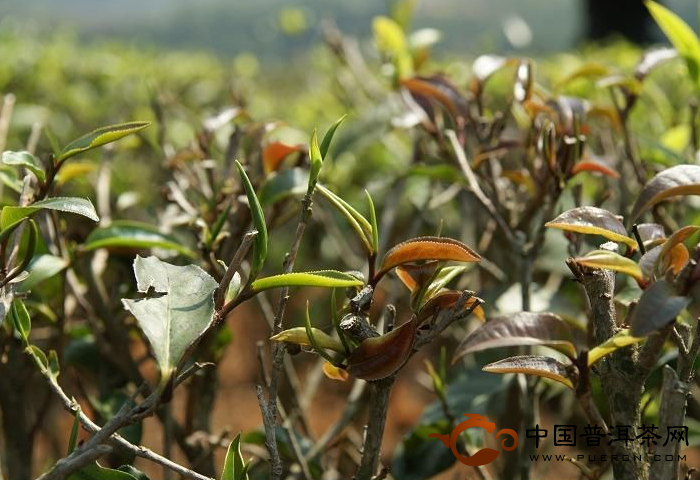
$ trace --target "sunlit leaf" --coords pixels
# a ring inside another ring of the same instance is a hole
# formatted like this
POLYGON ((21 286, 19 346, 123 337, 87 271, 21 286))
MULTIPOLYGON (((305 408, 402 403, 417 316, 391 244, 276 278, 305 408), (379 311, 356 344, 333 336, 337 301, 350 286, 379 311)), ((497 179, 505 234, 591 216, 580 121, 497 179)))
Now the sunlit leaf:
POLYGON ((14 166, 23 166, 32 172, 42 182, 46 179, 44 169, 39 159, 29 152, 25 151, 6 151, 2 153, 1 160, 3 164, 14 166))
POLYGON ((419 261, 432 260, 467 262, 478 262, 482 259, 475 251, 463 243, 453 239, 441 237, 418 237, 401 243, 390 249, 385 255, 382 262, 377 276, 380 277, 384 273, 400 265, 419 261))
POLYGON ((138 291, 142 293, 154 292, 158 295, 136 300, 122 299, 124 307, 133 314, 149 342, 161 372, 161 382, 165 382, 176 370, 186 351, 209 327, 213 319, 214 309, 213 294, 218 285, 216 281, 197 265, 177 266, 166 263, 153 256, 145 258, 137 256, 134 262, 134 269, 138 291))
POLYGON ((492 55, 482 55, 476 58, 472 65, 472 74, 477 78, 480 83, 484 83, 490 76, 505 66, 516 63, 516 59, 501 57, 496 55, 492 55))
POLYGON ((324 271, 302 272, 294 272, 256 279, 251 285, 252 291, 261 291, 274 288, 296 286, 328 287, 326 288, 360 286, 364 283, 353 276, 338 271, 330 270, 322 270, 324 271))
POLYGON ((588 354, 588 365, 590 366, 594 364, 603 357, 621 348, 638 343, 647 338, 643 336, 637 337, 631 335, 630 329, 623 329, 603 343, 590 350, 588 354))
POLYGON ((90 161, 73 161, 73 162, 63 165, 57 175, 55 180, 57 185, 62 185, 76 178, 84 177, 97 169, 98 164, 90 161))
POLYGON ((96 222, 100 220, 91 202, 87 199, 71 197, 53 197, 36 202, 27 207, 8 206, 4 207, 0 215, 0 226, 4 229, 11 225, 22 218, 27 217, 43 209, 54 210, 72 213, 84 216, 96 222))
POLYGON ((691 78, 694 82, 697 89, 700 89, 700 41, 694 31, 680 17, 670 10, 660 4, 648 0, 644 2, 655 21, 673 45, 678 53, 685 61, 691 78))
MULTIPOLYGON (((311 346, 305 327, 295 327, 278 333, 269 339, 280 342, 286 342, 304 346, 311 346)), ((330 349, 339 352, 345 352, 341 342, 331 337, 323 331, 316 328, 312 328, 314 338, 320 347, 330 349)))
POLYGON ((575 258, 575 263, 591 268, 606 269, 615 271, 629 275, 641 282, 643 279, 643 274, 639 265, 632 260, 617 253, 607 250, 595 250, 582 257, 575 258))
MULTIPOLYGON (((669 253, 676 247, 680 246, 685 247, 681 245, 684 242, 690 237, 700 230, 700 227, 696 226, 688 226, 681 228, 672 234, 661 246, 661 250, 654 269, 658 271, 658 267, 661 262, 665 262, 669 253)), ((676 250, 677 260, 680 261, 678 257, 679 251, 676 250)))
POLYGON ((647 288, 643 292, 629 319, 630 329, 630 334, 637 337, 647 335, 663 327, 675 319, 688 304, 690 300, 688 297, 677 295, 673 287, 663 279, 657 281, 647 288))
POLYGON ((673 274, 677 276, 682 270, 686 265, 690 259, 690 253, 687 248, 684 244, 678 244, 671 248, 664 260, 668 264, 668 268, 670 268, 673 274))
POLYGON ((248 468, 243 459, 240 447, 241 439, 241 434, 239 433, 230 443, 225 457, 223 469, 221 475, 220 480, 247 480, 248 478, 247 472, 248 468))
POLYGON ((249 277, 253 280, 263 267, 268 251, 268 233, 263 211, 252 185, 240 162, 236 161, 236 165, 247 197, 253 220, 253 224, 258 233, 255 239, 253 260, 249 277))
POLYGON ((428 299, 439 293, 444 288, 455 278, 469 269, 469 266, 460 265, 458 266, 448 266, 441 269, 428 287, 425 294, 425 298, 428 299))
POLYGON ((417 322, 413 319, 388 333, 380 336, 366 339, 354 350, 348 359, 347 371, 351 376, 369 381, 382 379, 391 375, 400 369, 410 357, 417 330, 417 322))
POLYGON ((37 285, 61 272, 67 267, 69 263, 66 259, 48 254, 44 254, 34 257, 28 268, 29 276, 18 284, 18 291, 28 291, 32 289, 37 285))
POLYGON ((572 358, 576 357, 576 350, 572 333, 568 324, 558 316, 551 313, 518 312, 514 314, 499 316, 488 321, 463 340, 454 354, 453 361, 458 359, 465 355, 487 349, 528 345, 540 345, 552 347, 572 358))
POLYGON ((86 251, 94 250, 100 248, 127 248, 136 249, 159 248, 176 251, 190 257, 194 257, 194 253, 189 249, 181 244, 179 240, 169 235, 161 233, 158 228, 148 224, 127 220, 117 220, 107 226, 94 229, 88 236, 82 248, 86 251))
POLYGON ((636 241, 628 235, 622 222, 619 218, 608 211, 597 207, 586 206, 572 209, 563 213, 553 220, 545 224, 546 227, 556 228, 562 230, 585 234, 599 235, 616 242, 620 242, 627 245, 632 249, 636 249, 637 245, 636 241))
POLYGON ((115 141, 133 133, 135 133, 149 126, 151 122, 130 122, 127 123, 103 127, 95 130, 73 141, 63 149, 56 158, 56 162, 59 163, 71 157, 89 150, 115 141))
POLYGON ((573 367, 569 367, 556 359, 544 356, 526 355, 520 356, 512 357, 489 364, 483 367, 482 371, 490 373, 513 373, 534 375, 551 379, 563 384, 574 390, 576 381, 576 375, 573 367))
POLYGON ((661 172, 654 177, 646 184, 636 201, 629 221, 633 221, 643 212, 660 202, 669 198, 684 195, 700 195, 700 166, 694 165, 677 165, 661 172))
POLYGON ((368 253, 373 253, 372 241, 370 240, 373 236, 371 223, 348 203, 330 190, 321 185, 317 185, 316 190, 324 196, 346 219, 358 236, 363 245, 366 249, 368 253))

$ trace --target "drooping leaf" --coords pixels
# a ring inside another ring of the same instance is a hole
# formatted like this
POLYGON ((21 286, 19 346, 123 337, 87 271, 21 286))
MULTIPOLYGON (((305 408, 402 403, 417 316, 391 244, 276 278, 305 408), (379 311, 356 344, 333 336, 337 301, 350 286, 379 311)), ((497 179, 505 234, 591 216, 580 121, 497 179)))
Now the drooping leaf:
POLYGON ((193 252, 184 246, 174 237, 161 233, 158 228, 145 223, 127 220, 117 220, 106 226, 96 228, 89 234, 82 249, 88 251, 100 248, 124 248, 137 249, 158 248, 176 251, 186 256, 194 257, 193 252))
POLYGON ((463 243, 453 239, 442 237, 420 237, 405 241, 395 246, 388 251, 383 258, 381 266, 376 276, 379 277, 393 268, 403 264, 427 260, 457 261, 460 262, 479 262, 481 259, 480 255, 463 243))
POLYGON ((34 257, 28 268, 29 276, 18 284, 18 290, 25 292, 30 290, 40 283, 50 278, 64 270, 69 264, 66 259, 48 254, 43 254, 34 257))
POLYGON ((685 61, 691 78, 695 84, 696 88, 700 90, 700 41, 694 31, 680 17, 670 10, 660 4, 647 0, 645 4, 654 19, 658 25, 671 42, 678 53, 685 61))
POLYGON ((615 252, 607 250, 595 250, 582 257, 575 258, 575 262, 590 268, 605 269, 611 270, 626 274, 631 276, 639 282, 643 281, 643 274, 639 265, 634 261, 615 252))
POLYGON ((135 133, 149 126, 151 122, 140 122, 138 121, 103 127, 95 130, 69 143, 59 154, 55 159, 58 164, 73 156, 106 144, 113 142, 133 133, 135 133))
POLYGON ((247 472, 248 468, 243 459, 240 448, 241 438, 240 432, 231 442, 227 451, 220 480, 247 480, 248 478, 247 472))
POLYGON ((572 176, 585 171, 592 172, 600 173, 614 179, 620 179, 620 174, 615 170, 606 164, 600 161, 594 160, 582 160, 575 164, 571 170, 571 174, 572 176))
POLYGON ((46 177, 43 167, 39 159, 29 152, 25 151, 6 151, 2 153, 1 160, 3 164, 14 166, 23 166, 32 172, 42 183, 46 177))
POLYGON ((489 364, 483 367, 482 370, 489 373, 513 373, 534 375, 551 379, 563 384, 573 390, 577 381, 577 376, 572 366, 568 366, 553 358, 544 356, 528 355, 520 356, 512 357, 489 364))
POLYGON ((529 345, 540 345, 552 347, 572 358, 577 355, 572 333, 568 324, 557 315, 550 313, 519 312, 514 314, 501 316, 491 319, 463 340, 454 354, 453 361, 471 353, 493 348, 529 345))
POLYGON ((281 142, 271 142, 264 147, 262 151, 262 155, 263 168, 266 174, 267 175, 278 170, 283 161, 290 155, 296 152, 304 151, 304 145, 288 145, 281 142))
POLYGON ((260 190, 259 201, 263 207, 269 207, 287 198, 294 196, 301 196, 307 191, 309 180, 309 173, 306 169, 298 168, 292 168, 275 172, 269 176, 263 185, 260 190))
POLYGON ((677 165, 661 172, 652 178, 644 187, 637 199, 634 206, 629 221, 633 221, 645 211, 660 202, 669 198, 684 195, 700 195, 700 166, 696 165, 677 165))
POLYGON ((218 285, 216 281, 199 267, 194 265, 176 266, 161 261, 153 256, 145 258, 137 256, 134 262, 134 271, 139 292, 146 293, 153 291, 160 295, 138 300, 122 299, 124 307, 133 314, 151 346, 161 372, 161 381, 164 382, 174 373, 187 350, 208 328, 213 320, 214 308, 213 294, 218 285))
POLYGON ((365 339, 352 353, 348 359, 347 371, 351 376, 369 381, 383 379, 393 374, 403 366, 410 356, 415 339, 418 325, 415 318, 406 322, 399 327, 386 334, 376 337, 365 339))
MULTIPOLYGON (((305 327, 296 327, 282 331, 269 339, 271 340, 281 342, 286 342, 304 346, 311 346, 311 343, 307 334, 305 327)), ((323 331, 316 328, 312 328, 313 335, 315 340, 320 347, 330 349, 342 353, 344 350, 342 343, 338 340, 331 337, 323 331)))
POLYGON ((340 118, 333 123, 328 129, 323 138, 320 145, 320 151, 321 157, 325 160, 327 155, 333 138, 337 129, 340 125, 346 118, 347 114, 343 114, 340 118))
POLYGON ((22 218, 29 216, 43 209, 55 210, 72 213, 84 216, 96 222, 100 220, 91 202, 87 199, 72 197, 53 197, 36 202, 27 207, 9 206, 4 207, 0 216, 0 226, 4 229, 11 225, 22 218))
POLYGON ((630 329, 623 329, 603 343, 590 350, 588 354, 588 365, 590 366, 594 364, 599 360, 609 354, 617 350, 626 346, 635 344, 640 342, 646 338, 645 336, 636 337, 631 334, 630 329))
POLYGON ((642 294, 629 319, 631 336, 639 337, 647 335, 663 327, 675 319, 688 304, 690 300, 688 297, 678 295, 670 284, 663 279, 657 281, 647 288, 642 294))
POLYGON ((261 270, 267 257, 268 247, 268 233, 264 215, 262 208, 251 183, 241 164, 236 160, 236 165, 247 197, 253 220, 253 224, 258 233, 255 239, 253 260, 249 277, 253 280, 261 270))
POLYGON ((546 227, 555 228, 562 230, 585 234, 599 235, 616 242, 620 242, 627 245, 632 249, 637 249, 637 243, 633 238, 629 237, 621 220, 610 212, 601 208, 588 206, 571 209, 563 213, 553 220, 545 224, 546 227))
POLYGON ((309 286, 333 288, 336 287, 345 287, 360 286, 364 283, 351 275, 332 270, 321 270, 323 271, 303 272, 294 272, 256 279, 251 285, 252 291, 261 291, 274 288, 296 286, 309 286))

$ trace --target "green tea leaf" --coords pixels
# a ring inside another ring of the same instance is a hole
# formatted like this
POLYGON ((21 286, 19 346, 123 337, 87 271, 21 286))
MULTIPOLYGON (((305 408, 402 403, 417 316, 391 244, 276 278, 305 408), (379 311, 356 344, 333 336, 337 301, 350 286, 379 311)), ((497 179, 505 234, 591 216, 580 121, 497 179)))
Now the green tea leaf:
POLYGON ((2 153, 1 162, 7 165, 27 167, 42 183, 46 178, 44 170, 39 159, 29 152, 25 151, 6 151, 2 153))
POLYGON ((240 448, 241 434, 239 433, 231 442, 228 447, 220 480, 247 480, 248 478, 247 472, 248 467, 244 462, 240 448))
POLYGON ((101 467, 97 462, 95 462, 82 468, 75 473, 67 477, 67 480, 136 480, 134 476, 124 471, 101 467))
POLYGON ((337 129, 340 125, 346 118, 347 114, 344 114, 330 126, 321 142, 320 151, 321 157, 325 160, 332 141, 334 135, 337 129))
POLYGON ((54 210, 72 213, 84 216, 96 222, 100 220, 92 203, 87 199, 72 197, 53 197, 36 202, 27 207, 8 206, 4 207, 0 215, 0 225, 3 230, 7 228, 22 218, 27 217, 43 209, 54 210))
POLYGON ((321 270, 323 271, 303 272, 295 272, 266 277, 255 280, 251 285, 252 290, 257 292, 273 288, 297 286, 328 287, 326 288, 360 286, 364 284, 353 276, 334 270, 321 270))
POLYGON ((44 254, 34 257, 28 267, 29 276, 18 284, 18 290, 24 292, 31 290, 37 285, 61 272, 67 267, 69 263, 66 259, 48 254, 44 254))
POLYGON ((379 246, 379 236, 377 220, 375 208, 373 201, 371 196, 367 190, 365 190, 368 202, 369 208, 371 229, 371 233, 373 252, 374 253, 378 252, 379 246))
POLYGON ((135 133, 149 126, 151 122, 140 122, 138 121, 103 127, 95 130, 73 141, 65 147, 55 159, 56 163, 60 163, 73 156, 106 144, 113 142, 133 133, 135 133))
POLYGON ((153 256, 145 258, 137 256, 134 262, 134 271, 139 292, 146 293, 153 291, 160 295, 137 300, 122 299, 124 307, 133 314, 149 342, 161 372, 161 384, 165 383, 176 370, 188 348, 209 328, 213 319, 214 309, 213 294, 218 285, 216 281, 197 265, 177 266, 166 263, 153 256))
MULTIPOLYGON (((281 342, 286 342, 304 346, 312 346, 311 340, 306 327, 295 327, 283 331, 270 338, 270 340, 281 342)), ((327 334, 322 330, 312 327, 311 332, 316 342, 319 347, 333 350, 341 353, 345 351, 342 343, 327 334)))
POLYGON ((357 234, 368 253, 373 253, 372 244, 369 239, 373 236, 371 223, 348 203, 330 190, 321 185, 317 185, 316 190, 335 206, 338 211, 345 217, 357 234))
POLYGON ((253 219, 254 226, 258 233, 255 239, 254 254, 251 270, 249 277, 253 280, 263 267, 268 251, 268 233, 264 215, 262 208, 251 183, 241 164, 236 160, 236 166, 239 172, 244 189, 246 194, 253 219))
POLYGON ((174 237, 161 233, 157 227, 144 223, 126 220, 117 220, 107 226, 94 229, 88 236, 82 250, 89 251, 101 248, 128 248, 135 249, 158 248, 174 250, 188 257, 194 257, 194 253, 183 245, 174 237))
POLYGON ((29 335, 31 330, 31 319, 26 307, 22 300, 18 298, 15 298, 11 307, 11 317, 12 317, 15 329, 25 344, 28 344, 29 335))
POLYGON ((643 281, 643 273, 639 265, 634 261, 615 252, 607 250, 594 250, 585 256, 574 259, 576 263, 591 268, 606 269, 615 271, 629 275, 636 279, 639 282, 643 281))
POLYGON ((67 451, 67 455, 70 455, 75 448, 76 447, 80 424, 80 406, 78 406, 74 416, 74 421, 72 426, 68 444, 67 451))
POLYGON ((603 343, 590 350, 588 354, 588 365, 590 366, 594 364, 599 360, 609 354, 617 350, 626 346, 638 343, 647 338, 643 336, 638 337, 632 336, 630 329, 623 329, 603 343))
POLYGON ((649 11, 656 22, 675 48, 680 56, 685 60, 691 79, 695 82, 696 88, 700 90, 700 41, 692 28, 673 12, 660 4, 647 0, 645 3, 649 11))
POLYGON ((309 158, 311 166, 307 193, 311 194, 315 188, 323 163, 323 157, 320 150, 316 130, 314 130, 309 145, 309 158))
POLYGON ((314 329, 311 325, 311 321, 309 311, 309 302, 307 299, 305 314, 305 333, 309 342, 316 353, 322 357, 327 361, 333 365, 336 365, 332 357, 327 353, 325 351, 323 347, 317 339, 316 340, 314 329))

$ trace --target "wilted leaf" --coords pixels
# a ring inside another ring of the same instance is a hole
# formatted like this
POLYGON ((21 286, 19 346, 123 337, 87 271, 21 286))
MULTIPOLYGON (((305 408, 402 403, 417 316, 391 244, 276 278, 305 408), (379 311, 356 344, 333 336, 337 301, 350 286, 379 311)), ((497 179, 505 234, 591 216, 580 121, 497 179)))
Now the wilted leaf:
POLYGON ((6 151, 2 153, 1 160, 3 164, 14 166, 23 166, 32 172, 42 182, 46 179, 44 170, 39 159, 29 152, 25 151, 6 151))
POLYGON ((73 141, 63 149, 56 158, 56 162, 60 163, 71 157, 89 150, 115 141, 133 133, 135 133, 149 126, 151 122, 130 122, 127 123, 103 127, 93 131, 73 141))
POLYGON ((615 170, 610 167, 604 163, 600 161, 594 160, 583 160, 575 164, 571 170, 571 174, 572 176, 584 171, 600 173, 609 177, 616 179, 620 179, 620 174, 615 170))
POLYGON ((360 286, 364 283, 351 275, 332 270, 321 270, 323 271, 303 272, 294 272, 256 279, 251 285, 252 291, 261 291, 273 288, 295 286, 309 286, 333 288, 334 287, 345 287, 360 286))
POLYGON ((527 355, 512 357, 489 364, 483 367, 482 370, 489 373, 508 373, 527 374, 534 375, 551 379, 561 383, 572 389, 577 381, 576 375, 573 367, 569 367, 558 360, 544 356, 527 355))
POLYGON ((263 168, 266 174, 270 174, 272 172, 277 171, 282 162, 292 153, 304 151, 304 145, 288 145, 278 141, 267 144, 263 149, 262 154, 263 168))
POLYGON ((603 357, 617 350, 626 346, 638 343, 647 338, 643 336, 639 337, 632 336, 629 329, 623 329, 603 343, 590 350, 588 354, 588 365, 590 366, 594 364, 603 357))
POLYGON ((263 267, 268 251, 268 233, 263 211, 252 185, 240 162, 236 161, 236 165, 247 197, 253 220, 253 224, 258 233, 255 239, 254 256, 249 277, 253 280, 263 267))
POLYGON ((127 248, 136 249, 159 248, 173 250, 190 257, 194 257, 193 252, 184 246, 174 237, 161 233, 158 228, 148 224, 127 220, 117 220, 107 226, 94 229, 88 236, 82 248, 86 251, 102 248, 127 248))
POLYGON ((403 264, 427 260, 459 261, 460 262, 478 262, 482 259, 478 254, 465 244, 456 240, 442 237, 418 237, 401 243, 390 249, 385 255, 376 278, 380 277, 385 273, 393 268, 403 264))
POLYGON ((553 220, 545 224, 545 226, 578 233, 598 235, 602 236, 610 240, 623 243, 627 245, 632 249, 637 249, 637 242, 632 238, 628 236, 623 224, 619 218, 608 211, 597 207, 586 206, 572 209, 563 213, 553 220))
POLYGON ((629 319, 631 335, 638 337, 647 335, 663 327, 675 319, 688 304, 690 300, 688 297, 677 295, 672 286, 666 280, 661 279, 649 286, 642 294, 629 319))
POLYGON ((631 276, 639 282, 643 281, 643 274, 641 268, 637 263, 630 259, 614 252, 607 250, 594 250, 585 256, 574 259, 575 262, 590 268, 605 269, 611 270, 626 274, 631 276))
POLYGON ((643 212, 660 202, 669 198, 682 195, 700 195, 700 166, 694 165, 677 165, 661 172, 654 177, 646 184, 636 201, 629 221, 633 221, 643 212))
POLYGON ((329 362, 325 361, 322 366, 323 374, 328 378, 339 381, 346 381, 349 377, 349 373, 344 369, 337 367, 329 362))
POLYGON ((140 327, 150 343, 161 372, 161 382, 165 381, 174 373, 187 350, 209 327, 213 319, 214 308, 213 293, 218 286, 216 281, 197 265, 176 266, 161 261, 153 256, 145 258, 137 256, 134 262, 134 271, 139 292, 146 293, 153 291, 161 295, 137 300, 123 299, 124 307, 134 315, 140 327))
POLYGON ((4 207, 0 216, 0 226, 4 229, 20 219, 31 215, 43 209, 55 210, 72 213, 84 216, 96 222, 100 220, 91 202, 87 199, 71 197, 54 197, 36 202, 27 207, 8 206, 4 207))
POLYGON ((247 480, 248 478, 247 472, 248 468, 243 459, 240 448, 241 434, 239 433, 230 443, 227 451, 220 480, 247 480))
MULTIPOLYGON (((304 346, 311 346, 305 327, 296 327, 280 332, 269 339, 280 342, 286 342, 304 346)), ((330 349, 339 352, 344 352, 344 348, 341 342, 331 337, 323 331, 316 328, 312 328, 314 339, 320 347, 330 349)))
POLYGON ((347 371, 352 376, 369 381, 382 379, 391 375, 400 369, 409 358, 417 332, 417 321, 413 319, 388 333, 377 337, 365 339, 352 353, 348 359, 347 371))
POLYGON ((454 354, 453 361, 458 359, 467 354, 493 348, 533 345, 549 346, 573 358, 577 355, 572 333, 569 326, 559 316, 549 313, 520 312, 515 314, 500 316, 488 321, 462 341, 454 354))
POLYGON ((691 78, 695 84, 696 89, 700 89, 700 41, 694 31, 677 15, 667 8, 657 3, 648 0, 644 2, 655 21, 673 45, 678 53, 685 60, 691 78))

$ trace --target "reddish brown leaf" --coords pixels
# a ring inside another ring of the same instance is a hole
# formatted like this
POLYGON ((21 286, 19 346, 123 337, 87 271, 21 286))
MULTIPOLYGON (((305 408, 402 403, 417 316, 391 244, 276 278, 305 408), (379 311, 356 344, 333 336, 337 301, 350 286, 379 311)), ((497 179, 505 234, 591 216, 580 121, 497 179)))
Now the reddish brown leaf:
POLYGON ((303 151, 305 147, 302 145, 289 145, 276 141, 270 143, 264 147, 262 153, 263 167, 266 174, 268 174, 278 169, 285 158, 286 158, 291 154, 295 152, 303 151))
MULTIPOLYGON (((419 325, 432 316, 442 310, 450 309, 454 307, 462 295, 462 292, 453 290, 449 290, 440 293, 431 298, 420 310, 417 316, 417 320, 419 325)), ((474 309, 473 313, 481 322, 485 321, 485 317, 484 312, 480 305, 474 309)), ((466 310, 472 307, 477 300, 474 298, 469 298, 465 304, 464 309, 466 310)))
POLYGON ((401 265, 396 268, 395 273, 406 287, 413 293, 414 293, 421 289, 434 275, 439 262, 437 261, 431 261, 420 265, 401 265))
POLYGON ((620 175, 618 172, 602 162, 594 160, 586 160, 578 162, 571 170, 571 175, 573 176, 581 172, 587 171, 600 173, 615 179, 619 179, 620 175))
POLYGON ((418 323, 414 318, 387 334, 377 337, 365 339, 352 353, 348 359, 347 371, 354 377, 370 381, 386 378, 400 369, 409 358, 415 340, 418 323))
POLYGON ((446 79, 442 77, 437 76, 429 78, 416 77, 400 80, 401 85, 408 90, 411 94, 420 104, 422 99, 440 104, 455 118, 463 117, 466 104, 464 98, 452 84, 446 79))
POLYGON ((385 255, 376 278, 380 277, 385 273, 393 268, 403 264, 429 260, 434 260, 468 262, 478 262, 482 259, 478 254, 469 247, 461 242, 453 239, 438 237, 419 237, 401 243, 395 246, 391 249, 385 255))
POLYGON ((633 221, 646 210, 658 203, 669 198, 686 195, 700 195, 700 166, 696 165, 678 165, 660 172, 645 185, 641 193, 637 199, 630 217, 630 221, 633 221))

